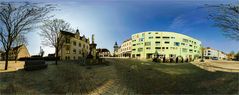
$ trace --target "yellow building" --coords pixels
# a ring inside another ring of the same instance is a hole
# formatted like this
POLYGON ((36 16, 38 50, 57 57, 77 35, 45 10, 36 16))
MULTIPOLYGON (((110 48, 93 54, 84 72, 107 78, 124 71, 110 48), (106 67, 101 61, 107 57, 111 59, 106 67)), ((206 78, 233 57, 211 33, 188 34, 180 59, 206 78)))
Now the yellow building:
POLYGON ((201 45, 201 41, 198 40, 194 38, 190 37, 186 35, 180 34, 175 32, 155 31, 148 31, 144 32, 138 33, 132 35, 132 54, 131 52, 132 58, 149 59, 153 58, 158 55, 159 55, 160 58, 164 57, 167 58, 174 58, 181 57, 184 59, 191 59, 189 60, 196 59, 199 55, 200 57, 201 45))
POLYGON ((65 39, 64 43, 62 47, 59 51, 59 55, 61 60, 78 60, 82 58, 86 58, 89 53, 90 49, 89 43, 90 45, 89 38, 87 38, 83 35, 84 36, 80 36, 79 30, 77 29, 75 33, 73 33, 65 31, 61 31, 61 35, 63 35, 65 39))
MULTIPOLYGON (((8 54, 9 58, 8 56, 9 60, 13 60, 23 58, 30 57, 30 55, 26 46, 23 44, 24 45, 20 45, 11 49, 9 52, 9 56, 8 54)), ((5 53, 2 53, 1 56, 2 56, 2 60, 6 59, 5 58, 5 53)))

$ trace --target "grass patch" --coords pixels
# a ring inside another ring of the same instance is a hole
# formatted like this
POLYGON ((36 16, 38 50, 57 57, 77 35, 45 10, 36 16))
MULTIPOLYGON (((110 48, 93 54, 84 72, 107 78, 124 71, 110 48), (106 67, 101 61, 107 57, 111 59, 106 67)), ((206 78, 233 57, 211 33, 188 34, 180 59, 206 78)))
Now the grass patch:
POLYGON ((208 72, 188 63, 178 64, 151 64, 149 65, 141 64, 142 62, 138 60, 122 59, 108 59, 110 62, 115 63, 115 66, 118 72, 117 73, 119 77, 124 85, 127 85, 128 89, 132 89, 133 90, 138 94, 239 94, 238 92, 239 84, 239 77, 238 73, 213 72, 208 72))
POLYGON ((9 72, 1 73, 0 76, 1 79, 0 84, 1 84, 0 88, 0 92, 4 94, 14 94, 12 93, 19 94, 65 94, 69 93, 82 94, 86 94, 96 89, 100 86, 104 84, 109 78, 105 76, 105 72, 109 69, 111 69, 105 66, 101 65, 97 66, 90 66, 91 69, 84 67, 86 66, 81 66, 78 64, 62 64, 56 65, 58 66, 51 64, 53 65, 49 65, 47 69, 33 71, 29 71, 21 70, 14 72, 9 72))

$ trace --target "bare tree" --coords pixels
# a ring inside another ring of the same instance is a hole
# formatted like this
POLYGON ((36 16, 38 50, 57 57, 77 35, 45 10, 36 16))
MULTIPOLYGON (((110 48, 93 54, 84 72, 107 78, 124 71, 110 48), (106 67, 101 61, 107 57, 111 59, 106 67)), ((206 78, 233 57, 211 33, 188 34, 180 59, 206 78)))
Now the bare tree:
POLYGON ((8 61, 9 51, 11 48, 14 41, 15 41, 19 34, 24 34, 30 31, 33 27, 35 25, 43 20, 48 18, 50 16, 46 16, 55 8, 53 6, 48 4, 46 5, 40 5, 35 3, 23 2, 18 3, 12 2, 4 2, 0 3, 0 25, 1 23, 0 30, 0 40, 3 47, 5 51, 5 70, 7 70, 8 65, 8 61))
POLYGON ((15 64, 17 62, 18 54, 19 54, 22 45, 27 45, 27 40, 26 37, 24 35, 20 34, 16 37, 15 41, 13 42, 13 47, 16 47, 16 49, 15 50, 13 50, 13 53, 14 53, 15 64), (17 48, 18 47, 18 48, 17 48))
POLYGON ((40 37, 41 35, 43 39, 42 44, 46 46, 54 47, 55 49, 55 56, 56 58, 55 63, 57 66, 57 61, 59 56, 58 56, 59 51, 62 47, 64 43, 65 39, 64 35, 61 35, 60 31, 70 31, 74 30, 70 27, 70 24, 61 19, 52 19, 54 20, 49 20, 45 21, 41 28, 42 32, 41 30, 40 37))
POLYGON ((209 11, 209 18, 214 21, 214 25, 217 27, 221 28, 223 31, 226 37, 228 37, 235 40, 239 41, 239 3, 235 4, 228 4, 212 5, 206 5, 206 7, 209 11))

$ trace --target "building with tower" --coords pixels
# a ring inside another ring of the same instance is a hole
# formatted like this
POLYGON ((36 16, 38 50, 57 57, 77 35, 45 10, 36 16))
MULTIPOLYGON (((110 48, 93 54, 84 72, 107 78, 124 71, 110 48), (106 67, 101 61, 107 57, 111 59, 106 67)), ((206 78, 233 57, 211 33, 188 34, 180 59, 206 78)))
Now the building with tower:
POLYGON ((66 31, 60 31, 61 35, 64 36, 64 42, 62 47, 59 51, 59 56, 61 60, 77 60, 82 58, 86 58, 87 56, 90 52, 90 42, 88 37, 87 39, 84 35, 82 36, 81 37, 79 30, 77 29, 75 33, 70 32, 66 31))
POLYGON ((117 43, 116 41, 113 48, 114 48, 113 55, 113 57, 118 57, 118 49, 120 48, 117 43))

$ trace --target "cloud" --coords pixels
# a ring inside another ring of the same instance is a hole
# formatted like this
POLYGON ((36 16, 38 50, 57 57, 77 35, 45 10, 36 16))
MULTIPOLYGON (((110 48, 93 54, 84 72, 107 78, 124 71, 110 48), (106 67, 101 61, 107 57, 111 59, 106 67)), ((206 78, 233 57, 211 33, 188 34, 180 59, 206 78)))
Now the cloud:
POLYGON ((202 25, 206 23, 207 22, 208 22, 206 18, 207 14, 205 14, 205 11, 200 9, 194 9, 196 10, 192 10, 186 13, 182 13, 181 15, 177 16, 173 19, 171 24, 169 26, 169 30, 171 30, 185 33, 190 32, 192 32, 193 29, 197 28, 202 25), (203 14, 200 14, 201 13, 203 14))
POLYGON ((184 15, 179 15, 181 16, 178 16, 174 19, 173 20, 169 27, 170 32, 171 31, 174 31, 182 33, 186 33, 191 31, 191 28, 188 26, 190 26, 188 21, 185 17, 184 15))
POLYGON ((169 29, 175 30, 176 29, 185 27, 186 22, 183 18, 182 16, 177 16, 172 22, 170 26, 169 25, 169 29))

